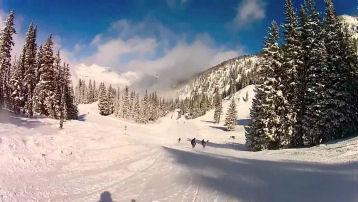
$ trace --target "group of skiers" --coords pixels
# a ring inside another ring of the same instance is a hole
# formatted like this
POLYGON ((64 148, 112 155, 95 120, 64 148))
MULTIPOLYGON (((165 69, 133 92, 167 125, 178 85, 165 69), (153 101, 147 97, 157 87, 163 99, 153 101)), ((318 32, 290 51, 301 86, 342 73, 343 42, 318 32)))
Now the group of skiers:
MULTIPOLYGON (((193 149, 196 145, 196 138, 190 139, 192 140, 188 139, 189 140, 190 140, 192 147, 193 149)), ((204 148, 205 148, 207 144, 209 141, 210 140, 205 141, 204 138, 201 142, 201 143, 203 147, 204 148)), ((178 138, 178 143, 180 143, 181 139, 182 138, 178 138)))

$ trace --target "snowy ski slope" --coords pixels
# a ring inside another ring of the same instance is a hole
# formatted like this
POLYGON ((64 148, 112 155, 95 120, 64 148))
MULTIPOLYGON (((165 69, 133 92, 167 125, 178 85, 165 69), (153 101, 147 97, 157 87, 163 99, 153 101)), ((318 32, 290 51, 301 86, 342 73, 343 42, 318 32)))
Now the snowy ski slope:
MULTIPOLYGON (((99 201, 101 193, 108 191, 114 201, 182 201, 358 201, 358 137, 338 142, 311 148, 273 151, 251 152, 245 151, 244 125, 248 123, 249 109, 253 95, 253 86, 248 86, 237 93, 239 120, 235 131, 225 132, 221 124, 212 123, 213 112, 211 111, 204 116, 193 120, 177 119, 175 114, 170 114, 156 123, 145 125, 128 122, 111 117, 103 117, 98 114, 96 104, 80 105, 80 120, 66 122, 63 130, 58 130, 58 121, 45 118, 29 119, 17 117, 12 114, 1 112, 0 117, 0 201, 99 201), (210 140, 205 149, 199 143, 193 150, 187 139, 192 138, 210 140), (243 98, 249 91, 249 100, 245 102, 243 98), (177 143, 179 136, 183 140, 177 143), (235 136, 234 140, 229 136, 235 136)), ((224 100, 224 113, 231 101, 224 100)))

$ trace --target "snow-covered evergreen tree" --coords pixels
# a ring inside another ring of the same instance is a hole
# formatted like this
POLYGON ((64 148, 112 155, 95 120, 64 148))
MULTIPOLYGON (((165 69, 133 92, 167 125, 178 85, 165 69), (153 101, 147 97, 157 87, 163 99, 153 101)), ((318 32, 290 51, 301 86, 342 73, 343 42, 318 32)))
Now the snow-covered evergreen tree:
POLYGON ((324 39, 322 27, 319 15, 312 0, 306 0, 305 6, 301 6, 300 17, 301 36, 302 46, 302 60, 303 64, 300 66, 298 78, 299 84, 298 100, 297 104, 298 111, 294 134, 291 139, 291 146, 295 147, 302 146, 305 142, 311 145, 313 145, 316 140, 322 138, 322 133, 324 130, 324 126, 320 120, 325 107, 323 101, 326 93, 323 88, 324 79, 327 71, 326 61, 327 55, 323 39, 324 39))
POLYGON ((108 106, 108 112, 109 114, 113 114, 114 112, 114 90, 110 84, 107 92, 108 106))
POLYGON ((349 130, 355 121, 356 112, 354 104, 352 103, 355 99, 351 91, 352 87, 351 79, 352 72, 356 64, 352 64, 347 58, 348 52, 350 49, 345 42, 344 32, 331 0, 325 0, 326 4, 325 15, 323 25, 324 27, 325 45, 328 57, 327 58, 327 67, 328 69, 324 84, 326 93, 325 102, 326 109, 321 118, 325 125, 325 130, 323 131, 325 135, 321 140, 317 140, 316 144, 325 141, 327 141, 333 138, 340 138, 346 135, 349 130))
POLYGON ((41 68, 44 62, 44 54, 42 45, 40 45, 38 49, 36 59, 37 59, 35 67, 36 81, 35 83, 38 84, 40 82, 41 68))
POLYGON ((142 104, 141 115, 141 122, 144 123, 148 123, 149 119, 149 99, 147 90, 146 89, 145 94, 143 98, 142 104))
POLYGON ((25 42, 22 53, 19 59, 14 67, 14 71, 9 82, 11 91, 11 103, 13 110, 17 113, 26 111, 26 116, 31 117, 33 113, 32 110, 32 96, 34 88, 36 84, 35 75, 36 51, 36 28, 31 23, 27 32, 25 42))
POLYGON ((130 112, 130 100, 129 89, 127 85, 124 90, 122 102, 123 103, 122 106, 122 118, 127 119, 129 118, 130 112))
POLYGON ((140 104, 139 95, 136 95, 134 107, 133 112, 134 117, 132 118, 137 122, 141 122, 141 108, 140 104))
POLYGON ((7 19, 3 28, 0 33, 0 106, 3 106, 5 104, 9 104, 10 95, 9 82, 10 78, 11 60, 11 53, 12 47, 14 44, 13 40, 13 36, 16 32, 14 26, 14 11, 11 11, 7 19))
POLYGON ((56 99, 56 84, 57 74, 56 70, 54 66, 53 45, 52 34, 47 40, 43 47, 43 64, 41 64, 40 73, 40 80, 35 89, 34 102, 35 100, 34 107, 38 113, 43 114, 52 118, 57 118, 56 113, 57 102, 56 99))
POLYGON ((61 66, 61 62, 60 53, 58 50, 54 60, 54 68, 57 75, 55 79, 56 81, 55 100, 55 106, 54 104, 55 112, 55 118, 59 118, 60 114, 62 113, 61 110, 61 100, 65 83, 63 76, 63 67, 61 66))
POLYGON ((255 90, 255 97, 252 102, 252 106, 250 110, 250 114, 251 120, 250 124, 246 127, 245 128, 246 146, 249 150, 254 151, 260 151, 268 148, 268 147, 270 140, 269 135, 268 137, 267 119, 265 116, 265 107, 266 95, 264 91, 264 87, 261 82, 261 84, 257 84, 255 90))
POLYGON ((293 133, 293 128, 295 124, 297 112, 297 82, 297 76, 298 68, 303 64, 300 57, 301 49, 299 30, 296 13, 293 7, 292 0, 286 0, 285 7, 285 22, 282 27, 284 28, 284 43, 282 46, 281 68, 279 70, 278 75, 280 78, 278 85, 276 87, 279 93, 282 94, 282 98, 280 95, 279 100, 275 100, 275 108, 276 113, 280 119, 276 126, 277 127, 275 132, 279 137, 281 144, 279 147, 288 145, 291 137, 293 133))
POLYGON ((225 125, 229 131, 234 130, 235 127, 237 123, 237 113, 235 100, 234 95, 231 100, 231 102, 226 114, 225 122, 224 126, 225 125))
POLYGON ((99 92, 96 86, 96 82, 94 79, 93 88, 94 100, 95 102, 99 100, 98 99, 99 92))
POLYGON ((37 27, 36 27, 31 23, 28 30, 24 47, 23 52, 24 57, 23 62, 25 73, 24 79, 23 82, 25 91, 24 96, 25 94, 25 107, 24 105, 25 114, 27 117, 32 118, 33 116, 33 102, 34 90, 38 81, 37 82, 36 71, 37 67, 36 60, 37 46, 36 42, 37 32, 37 27))
POLYGON ((99 87, 99 98, 98 105, 99 113, 104 116, 106 116, 110 114, 109 106, 108 97, 107 91, 105 86, 104 83, 101 83, 99 87))
POLYGON ((11 103, 9 107, 17 114, 19 114, 21 109, 24 105, 25 101, 24 93, 25 93, 23 82, 24 71, 24 67, 21 59, 23 55, 21 55, 19 60, 16 61, 13 74, 11 76, 9 83, 9 89, 11 93, 9 98, 11 103))
POLYGON ((88 87, 88 95, 87 93, 88 99, 87 97, 88 103, 93 103, 95 99, 94 92, 94 87, 92 86, 92 82, 90 79, 88 87))
POLYGON ((129 101, 129 108, 130 112, 129 115, 130 119, 133 119, 134 121, 135 117, 135 111, 134 113, 135 109, 136 95, 135 91, 131 91, 129 101))
POLYGON ((65 114, 65 118, 69 120, 74 119, 78 119, 78 109, 76 104, 75 103, 74 91, 72 85, 71 77, 70 73, 70 69, 68 64, 64 64, 63 67, 62 75, 64 83, 64 97, 65 101, 64 106, 65 114))
POLYGON ((220 121, 221 115, 223 110, 221 109, 223 108, 222 105, 222 98, 218 90, 217 89, 214 99, 214 108, 215 106, 214 115, 214 119, 215 123, 219 123, 220 121))
POLYGON ((269 31, 268 37, 265 38, 265 43, 262 55, 261 67, 259 73, 259 78, 255 90, 256 92, 252 108, 250 112, 251 120, 251 124, 246 129, 246 137, 247 145, 250 150, 275 149, 282 147, 282 143, 283 135, 281 131, 277 131, 283 127, 278 112, 282 111, 277 107, 282 107, 283 101, 282 91, 279 90, 278 86, 280 86, 281 77, 280 70, 281 66, 280 59, 281 61, 280 48, 278 44, 279 36, 279 30, 275 21, 273 21, 269 31))

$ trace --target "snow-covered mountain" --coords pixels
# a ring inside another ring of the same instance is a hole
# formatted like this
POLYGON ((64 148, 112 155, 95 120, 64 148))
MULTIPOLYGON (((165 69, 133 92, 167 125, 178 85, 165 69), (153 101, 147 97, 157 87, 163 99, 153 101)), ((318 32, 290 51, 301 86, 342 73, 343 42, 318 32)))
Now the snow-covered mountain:
MULTIPOLYGON (((234 82, 237 90, 238 90, 252 83, 255 79, 255 72, 257 71, 258 67, 259 56, 255 55, 246 55, 243 56, 227 60, 195 76, 190 80, 186 82, 176 89, 176 94, 179 98, 183 98, 192 96, 194 92, 201 93, 206 93, 210 96, 213 95, 216 87, 219 91, 225 95, 230 92, 230 88, 234 82)), ((358 44, 358 17, 346 15, 342 15, 341 18, 343 23, 347 25, 352 34, 357 46, 358 44)))
POLYGON ((356 16, 342 15, 341 18, 343 23, 348 26, 348 27, 351 32, 353 39, 355 47, 356 52, 358 55, 358 16, 356 16))
POLYGON ((358 39, 358 17, 356 16, 342 15, 341 18, 346 25, 348 26, 350 31, 352 32, 353 36, 354 39, 358 39))
POLYGON ((183 98, 192 96, 194 92, 201 93, 207 93, 208 96, 212 96, 214 94, 216 87, 223 95, 230 93, 231 89, 233 86, 238 90, 250 84, 254 81, 255 77, 255 72, 257 71, 258 67, 259 56, 254 55, 252 56, 245 55, 247 56, 242 56, 225 61, 195 76, 189 81, 177 89, 177 95, 179 98, 183 98))

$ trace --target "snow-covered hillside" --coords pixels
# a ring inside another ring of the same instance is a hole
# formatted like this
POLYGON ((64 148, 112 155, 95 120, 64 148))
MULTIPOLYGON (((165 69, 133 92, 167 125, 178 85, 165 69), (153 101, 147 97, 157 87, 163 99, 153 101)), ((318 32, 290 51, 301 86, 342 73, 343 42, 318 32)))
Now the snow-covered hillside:
POLYGON ((344 23, 348 26, 350 31, 352 32, 353 36, 354 39, 358 39, 358 17, 354 16, 345 15, 341 16, 341 17, 344 23))
POLYGON ((357 55, 358 53, 358 17, 356 16, 342 15, 341 18, 344 24, 347 25, 352 35, 356 51, 357 55))
POLYGON ((229 91, 231 86, 234 84, 237 88, 241 88, 243 86, 249 85, 255 77, 255 73, 258 67, 257 62, 258 64, 259 56, 242 56, 240 57, 231 59, 223 62, 209 69, 204 72, 199 74, 178 89, 177 90, 177 97, 183 98, 192 96, 194 92, 200 93, 205 92, 210 97, 212 97, 216 88, 218 88, 221 94, 229 91))
MULTIPOLYGON (((218 124, 212 123, 213 111, 209 111, 206 115, 192 120, 176 119, 175 113, 169 114, 156 123, 145 125, 122 121, 112 117, 105 117, 98 115, 96 104, 80 105, 80 119, 66 122, 63 130, 58 129, 58 121, 46 118, 26 119, 1 111, 0 116, 0 201, 97 201, 106 197, 118 202, 135 200, 140 201, 358 201, 358 137, 311 148, 255 152, 245 151, 244 127, 249 121, 249 108, 254 95, 252 86, 248 86, 235 94, 238 112, 236 131, 224 132, 223 123, 218 124), (199 140, 209 140, 207 147, 203 148, 199 143, 193 150, 187 140, 195 137, 199 140), (246 92, 249 99, 245 102, 246 92), (183 141, 178 143, 179 136, 183 141), (234 135, 235 139, 229 138, 234 135)), ((225 113, 230 101, 225 99, 223 103, 225 113)))

